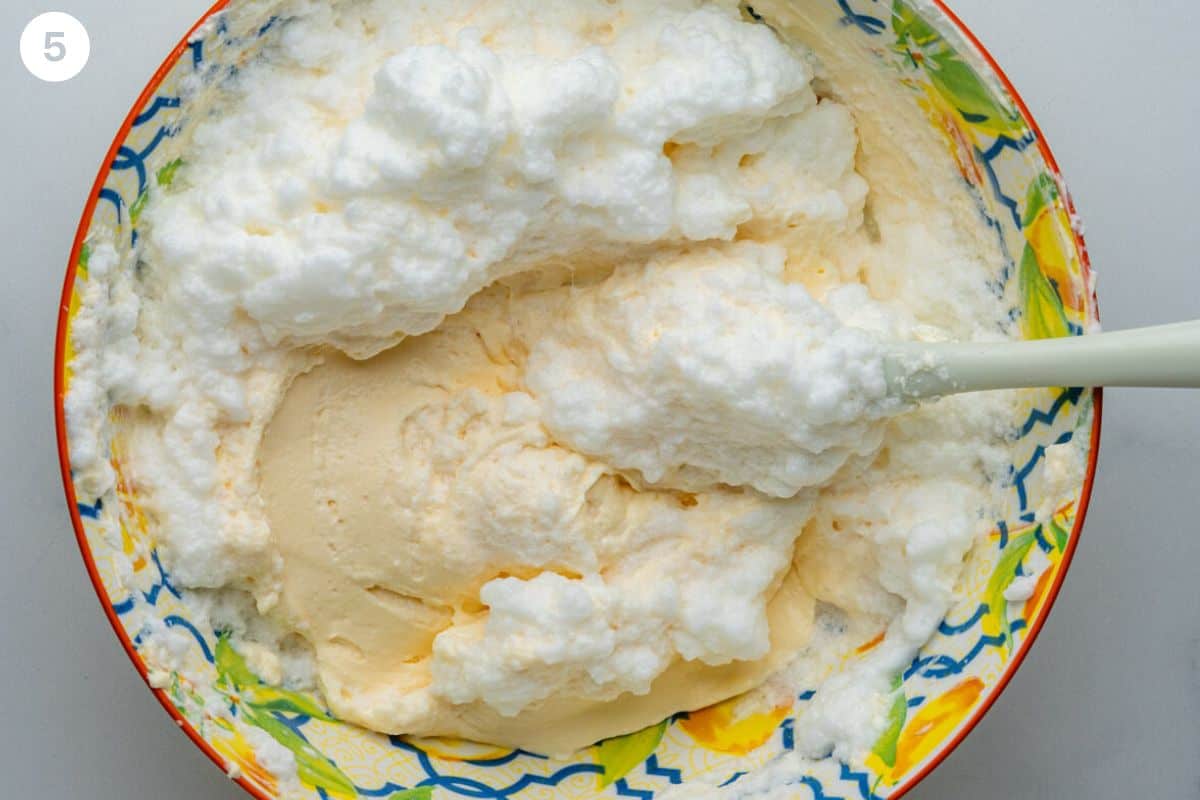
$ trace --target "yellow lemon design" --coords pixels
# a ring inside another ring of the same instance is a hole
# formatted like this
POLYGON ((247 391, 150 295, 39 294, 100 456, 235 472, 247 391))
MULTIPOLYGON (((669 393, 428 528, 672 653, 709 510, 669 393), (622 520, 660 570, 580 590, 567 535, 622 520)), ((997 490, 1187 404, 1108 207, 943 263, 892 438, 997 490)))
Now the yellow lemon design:
POLYGON ((123 512, 120 516, 120 528, 122 544, 122 552, 130 559, 134 573, 142 571, 148 566, 144 548, 137 545, 148 537, 148 520, 136 501, 135 491, 126 474, 120 466, 125 450, 125 442, 119 437, 114 437, 111 446, 113 455, 111 464, 117 477, 116 493, 123 512), (134 527, 131 531, 130 524, 134 527))
POLYGON ((408 737, 408 742, 426 753, 441 759, 458 762, 467 761, 492 761, 509 756, 514 752, 510 749, 462 740, 437 737, 408 737))
POLYGON ((737 697, 693 713, 679 723, 681 728, 703 747, 712 751, 734 755, 745 755, 759 748, 769 740, 789 713, 791 706, 775 708, 767 712, 753 713, 738 720, 736 712, 737 697))
POLYGON ((892 775, 906 775, 934 752, 941 743, 954 733, 979 701, 986 685, 978 678, 970 678, 935 700, 926 704, 905 727, 898 740, 896 761, 892 775))
MULTIPOLYGON (((63 361, 64 366, 63 381, 63 394, 69 392, 73 375, 72 364, 76 353, 73 342, 73 336, 67 335, 65 339, 63 361)), ((72 320, 77 316, 81 303, 79 291, 72 291, 69 301, 68 319, 72 320)))
POLYGON ((1026 227, 1026 237, 1035 254, 1041 271, 1054 285, 1065 309, 1072 321, 1082 324, 1087 315, 1087 297, 1081 261, 1072 237, 1067 233, 1072 230, 1069 215, 1060 203, 1056 202, 1042 208, 1026 227))
POLYGON ((242 777, 261 789, 269 796, 275 796, 278 789, 277 781, 273 774, 261 765, 254 750, 230 723, 218 720, 216 724, 220 732, 209 740, 215 749, 225 760, 232 777, 242 777))

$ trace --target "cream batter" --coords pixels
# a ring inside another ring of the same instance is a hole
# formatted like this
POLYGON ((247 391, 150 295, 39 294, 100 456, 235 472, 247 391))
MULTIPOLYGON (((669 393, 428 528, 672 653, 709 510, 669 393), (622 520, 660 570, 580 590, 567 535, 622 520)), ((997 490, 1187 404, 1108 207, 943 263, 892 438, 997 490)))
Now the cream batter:
MULTIPOLYGON (((842 654, 886 628, 884 645, 827 681, 796 731, 801 751, 858 759, 878 734, 889 702, 889 678, 932 633, 952 601, 963 558, 997 515, 1016 394, 954 399, 909 413, 885 397, 879 344, 886 339, 985 340, 1007 336, 1006 305, 986 285, 1001 257, 919 109, 867 60, 838 51, 831 31, 780 11, 772 28, 727 2, 458 0, 441 4, 298 1, 274 4, 283 20, 265 52, 210 98, 214 109, 178 139, 186 160, 172 186, 151 193, 136 270, 120 268, 100 243, 77 332, 78 364, 67 409, 78 479, 101 494, 111 487, 105 416, 91 410, 102 395, 116 403, 131 478, 180 585, 251 594, 257 615, 307 644, 323 699, 339 717, 387 733, 454 735, 559 754, 773 682, 819 685, 842 654)), ((295 682, 273 639, 248 622, 234 632, 264 678, 295 682)))

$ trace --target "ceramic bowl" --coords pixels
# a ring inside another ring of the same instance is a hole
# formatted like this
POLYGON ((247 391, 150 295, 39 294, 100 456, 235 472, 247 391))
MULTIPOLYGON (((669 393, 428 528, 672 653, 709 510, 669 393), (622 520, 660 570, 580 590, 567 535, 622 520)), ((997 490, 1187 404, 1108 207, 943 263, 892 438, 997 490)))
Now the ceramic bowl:
MULTIPOLYGON (((57 351, 55 400, 60 454, 68 503, 81 550, 105 611, 132 660, 174 720, 210 758, 253 795, 264 800, 286 796, 275 761, 262 756, 264 736, 294 753, 298 776, 287 793, 311 800, 334 798, 529 800, 548 798, 652 798, 695 782, 736 785, 791 748, 811 692, 770 713, 741 718, 731 703, 675 718, 642 732, 599 744, 563 763, 522 752, 457 742, 380 736, 325 717, 309 698, 260 686, 214 632, 193 623, 186 592, 173 585, 127 483, 96 503, 75 493, 62 402, 72 374, 71 327, 87 274, 89 232, 103 225, 126 247, 134 246, 149 183, 169 181, 178 154, 170 144, 189 121, 185 88, 199 76, 219 76, 245 62, 273 29, 270 18, 240 31, 225 23, 220 2, 177 45, 150 81, 117 134, 86 204, 65 278, 57 351), (162 670, 141 637, 146 629, 162 625, 187 635, 186 669, 162 670)), ((1091 488, 1099 430, 1101 395, 1076 388, 1030 393, 1026 420, 1012 453, 1010 518, 996 521, 995 533, 975 550, 964 578, 963 599, 904 673, 886 731, 865 766, 851 767, 828 758, 761 797, 896 799, 944 759, 986 712, 1017 669, 1048 615, 1076 548, 1091 488), (1040 470, 1046 446, 1085 436, 1091 451, 1087 480, 1066 497, 1049 497, 1040 470), (1017 604, 1005 598, 1007 587, 1035 561, 1043 571, 1031 597, 1017 604), (1054 503, 1052 515, 1034 513, 1054 503)), ((1026 337, 1080 335, 1096 315, 1085 251, 1068 194, 1047 144, 1013 87, 968 29, 940 2, 904 0, 792 0, 823 9, 855 45, 866 48, 925 109, 1010 259, 996 286, 1010 286, 1026 337)))

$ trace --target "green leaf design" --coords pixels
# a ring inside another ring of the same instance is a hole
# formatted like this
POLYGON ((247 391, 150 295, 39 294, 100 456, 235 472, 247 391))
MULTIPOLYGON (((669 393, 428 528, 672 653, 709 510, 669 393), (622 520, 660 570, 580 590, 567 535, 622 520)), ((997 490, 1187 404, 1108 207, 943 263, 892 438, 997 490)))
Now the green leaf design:
POLYGON ((1066 337, 1071 334, 1063 303, 1054 287, 1042 271, 1032 246, 1027 245, 1022 258, 1019 275, 1019 287, 1023 305, 1022 327, 1028 339, 1045 339, 1066 337))
POLYGON ((902 42, 907 41, 921 49, 928 48, 942 40, 941 35, 925 19, 910 8, 906 3, 896 0, 893 6, 893 29, 898 39, 902 42))
POLYGON ((1016 135, 1024 132, 1027 124, 1017 110, 1003 102, 981 76, 959 56, 938 30, 901 0, 896 0, 893 6, 893 29, 897 36, 899 52, 909 55, 915 65, 924 71, 937 91, 962 114, 965 120, 973 125, 982 126, 995 133, 1016 135))
MULTIPOLYGON (((174 179, 178 170, 184 163, 181 158, 177 158, 159 169, 156 174, 156 181, 159 186, 169 186, 174 179)), ((140 219, 149 200, 149 189, 144 189, 130 207, 129 211, 131 222, 136 225, 140 219)))
POLYGON ((908 708, 907 699, 902 689, 902 675, 897 675, 893 681, 894 700, 888 714, 888 724, 872 752, 888 767, 893 769, 896 763, 898 743, 906 721, 908 708))
POLYGON ((239 693, 243 700, 259 709, 294 714, 302 714, 321 721, 332 722, 336 720, 309 696, 299 693, 260 684, 256 686, 243 688, 239 693))
POLYGON ((328 723, 336 720, 313 699, 309 696, 264 684, 247 665, 244 659, 232 646, 227 634, 221 634, 218 639, 215 651, 216 666, 222 679, 247 704, 260 710, 305 715, 328 723))
POLYGON ((184 163, 183 158, 176 158, 159 169, 156 174, 156 178, 158 185, 166 187, 172 183, 179 169, 184 163))
POLYGON ((926 60, 926 71, 934 85, 963 115, 971 123, 984 125, 995 132, 1014 134, 1024 131, 1025 123, 1016 111, 1001 104, 993 92, 976 71, 965 63, 954 52, 948 52, 926 60))
POLYGON ((260 684, 259 678, 249 669, 244 659, 232 646, 227 633, 220 633, 214 651, 216 668, 222 680, 235 690, 260 684))
POLYGON ((143 190, 139 195, 135 201, 130 207, 130 218, 133 224, 137 224, 145 208, 148 201, 149 194, 147 190, 143 190))
POLYGON ((1026 206, 1022 219, 1022 226, 1027 227, 1032 225, 1042 212, 1058 201, 1059 195, 1059 189, 1057 184, 1051 176, 1043 173, 1031 184, 1026 194, 1026 206))
POLYGON ((88 270, 88 266, 92 250, 90 243, 84 242, 81 247, 77 263, 77 270, 79 275, 85 279, 87 278, 88 270))
POLYGON ((604 788, 624 777, 653 753, 662 739, 668 725, 668 720, 657 725, 632 734, 605 740, 598 744, 598 761, 605 771, 600 777, 600 787, 604 788))
POLYGON ((433 787, 426 786, 407 790, 396 793, 390 796, 387 800, 432 800, 433 796, 433 787))
POLYGON ((993 626, 992 635, 1004 634, 1007 648, 1008 640, 1008 601, 1003 595, 1016 577, 1017 568, 1023 561, 1035 543, 1038 528, 1035 528, 1011 540, 1001 556, 992 577, 989 581, 984 598, 989 608, 989 617, 993 626))
POLYGON ((260 728, 293 754, 296 759, 299 777, 304 783, 339 797, 354 798, 359 795, 352 781, 326 757, 296 732, 273 716, 270 712, 243 705, 242 710, 246 722, 260 728))
POLYGON ((1065 552, 1069 539, 1069 534, 1056 520, 1052 520, 1049 524, 1050 529, 1053 536, 1055 547, 1060 552, 1065 552))
POLYGON ((326 757, 296 732, 274 716, 274 712, 301 714, 324 721, 333 720, 310 696, 264 685, 232 645, 226 632, 218 636, 214 652, 220 685, 237 695, 242 700, 240 710, 245 722, 261 729, 294 754, 302 782, 338 796, 358 797, 353 782, 326 757))

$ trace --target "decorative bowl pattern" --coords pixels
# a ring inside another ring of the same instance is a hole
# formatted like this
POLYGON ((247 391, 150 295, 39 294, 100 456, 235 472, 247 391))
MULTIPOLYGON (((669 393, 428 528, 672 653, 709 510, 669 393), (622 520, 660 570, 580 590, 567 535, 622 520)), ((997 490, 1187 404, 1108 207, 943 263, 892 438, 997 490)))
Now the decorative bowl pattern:
MULTIPOLYGON (((265 799, 285 796, 279 780, 261 755, 264 736, 295 754, 301 798, 337 798, 531 800, 550 798, 653 798, 667 788, 700 779, 730 785, 792 747, 794 725, 811 693, 800 694, 789 706, 743 718, 733 702, 675 718, 642 732, 596 745, 567 762, 466 743, 378 736, 333 720, 313 698, 261 685, 220 634, 193 625, 184 593, 172 584, 127 484, 91 506, 76 496, 67 453, 63 400, 72 373, 71 325, 87 275, 89 233, 102 228, 115 232, 122 247, 133 247, 149 183, 169 184, 180 161, 174 139, 187 119, 182 87, 198 75, 218 76, 250 58, 275 19, 243 31, 232 30, 220 12, 228 0, 211 9, 156 73, 117 136, 88 200, 67 271, 58 337, 55 397, 59 447, 68 502, 83 555, 103 605, 135 665, 168 711, 200 748, 254 796, 265 799), (144 631, 165 628, 187 634, 187 668, 165 671, 144 631)), ((911 788, 956 746, 1003 690, 1047 617, 1074 551, 1090 493, 1099 433, 1100 393, 1064 389, 1032 394, 1012 468, 1012 513, 977 550, 968 566, 963 600, 897 682, 888 728, 862 771, 826 758, 777 795, 817 800, 897 798, 911 788), (1046 447, 1087 436, 1091 455, 1087 479, 1073 497, 1047 498, 1040 471, 1046 447), (1044 569, 1029 600, 1010 604, 1005 592, 1017 576, 1044 569), (1057 508, 1050 519, 1035 513, 1049 501, 1057 508)), ((1003 74, 966 28, 937 0, 797 0, 829 5, 914 94, 943 138, 1011 262, 996 279, 996 290, 1021 299, 1015 309, 1029 338, 1080 335, 1096 317, 1085 248, 1055 162, 1032 118, 1003 74)), ((120 442, 115 443, 112 461, 120 472, 120 442)))

